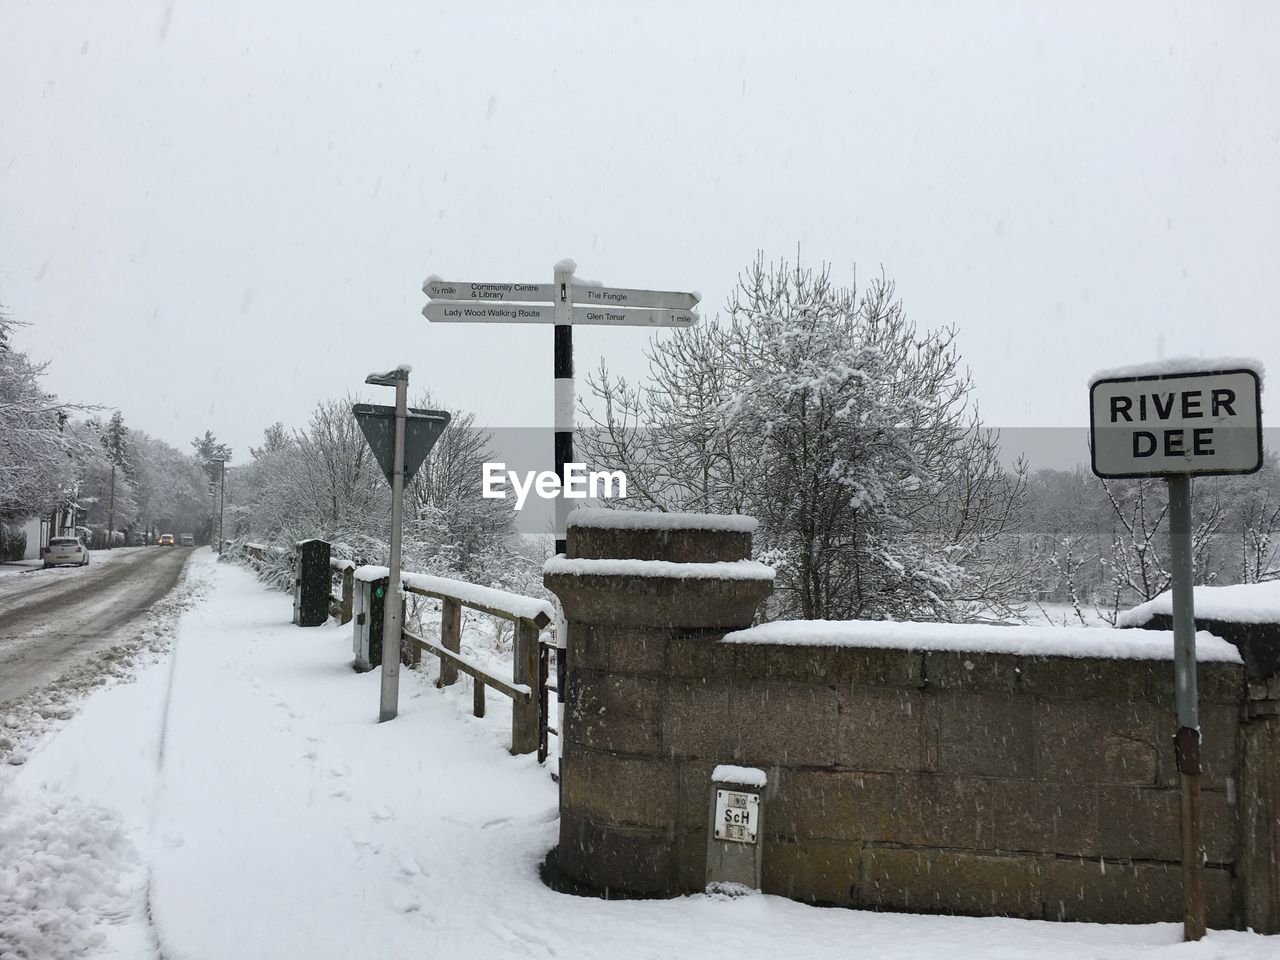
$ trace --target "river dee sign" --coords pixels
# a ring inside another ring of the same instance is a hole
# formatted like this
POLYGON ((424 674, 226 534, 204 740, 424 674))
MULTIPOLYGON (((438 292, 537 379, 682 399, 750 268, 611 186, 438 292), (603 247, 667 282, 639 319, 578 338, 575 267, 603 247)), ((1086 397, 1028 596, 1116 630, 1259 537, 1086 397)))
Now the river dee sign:
POLYGON ((1257 471, 1262 463, 1262 440, 1260 416, 1260 380, 1256 370, 1241 368, 1124 376, 1100 374, 1090 386, 1092 471, 1101 478, 1133 478, 1157 476, 1245 474, 1257 471))

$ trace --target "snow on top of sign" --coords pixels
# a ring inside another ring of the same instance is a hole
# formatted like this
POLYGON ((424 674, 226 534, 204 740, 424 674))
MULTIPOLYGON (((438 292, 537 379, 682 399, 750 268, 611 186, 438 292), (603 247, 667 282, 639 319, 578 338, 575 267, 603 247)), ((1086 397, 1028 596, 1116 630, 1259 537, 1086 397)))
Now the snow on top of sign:
POLYGON ((393 379, 394 374, 402 373, 406 375, 412 372, 412 365, 408 363, 400 363, 389 369, 381 371, 373 371, 367 375, 366 382, 370 379, 393 379))
POLYGON ((1264 380, 1265 370, 1263 363, 1255 358, 1229 357, 1202 357, 1180 356, 1102 370, 1094 372, 1089 382, 1091 387, 1101 380, 1118 379, 1137 377, 1170 376, 1192 373, 1245 369, 1256 373, 1260 382, 1264 380))
POLYGON ((641 529, 664 530, 681 529, 730 531, 752 533, 757 529, 758 521, 754 518, 746 515, 661 512, 657 511, 630 511, 605 508, 578 508, 569 515, 568 523, 569 527, 582 527, 636 530, 641 529))
POLYGON ((353 573, 353 580, 360 582, 372 582, 389 576, 389 568, 385 566, 373 565, 364 565, 356 568, 353 573))
MULTIPOLYGON (((525 619, 535 619, 542 613, 549 619, 554 619, 554 608, 550 602, 462 581, 426 574, 402 571, 401 580, 403 588, 450 596, 463 604, 474 604, 504 611, 515 617, 525 619)), ((357 569, 353 575, 356 580, 370 582, 389 576, 389 567, 368 564, 357 569)))
MULTIPOLYGON (((1280 623, 1280 580, 1265 583, 1218 586, 1198 586, 1194 588, 1194 611, 1197 619, 1241 623, 1280 623)), ((1157 615, 1172 616, 1172 594, 1166 591, 1152 600, 1121 613, 1117 619, 1118 625, 1128 627, 1141 626, 1157 615)))
POLYGON ((714 768, 711 777, 712 782, 764 788, 767 784, 767 777, 766 772, 758 768, 740 766, 728 764, 721 764, 714 768))
POLYGON ((621 559, 570 559, 561 554, 546 561, 543 569, 545 574, 558 574, 598 576, 656 577, 684 579, 761 580, 773 581, 775 570, 766 564, 751 560, 685 563, 655 560, 621 559))
MULTIPOLYGON (((817 621, 776 621, 726 634, 724 642, 805 646, 844 646, 932 651, 1014 654, 1028 656, 1054 655, 1081 658, 1161 660, 1173 659, 1173 631, 1127 630, 1096 627, 1009 626, 966 624, 869 621, 817 621)), ((1242 663, 1235 646, 1203 630, 1196 635, 1198 661, 1242 663)))
POLYGON ((570 273, 575 273, 577 269, 576 261, 570 258, 564 258, 556 263, 554 267, 555 271, 566 271, 570 273))
POLYGON ((443 278, 436 274, 432 273, 424 280, 424 287, 431 284, 444 282, 443 278))

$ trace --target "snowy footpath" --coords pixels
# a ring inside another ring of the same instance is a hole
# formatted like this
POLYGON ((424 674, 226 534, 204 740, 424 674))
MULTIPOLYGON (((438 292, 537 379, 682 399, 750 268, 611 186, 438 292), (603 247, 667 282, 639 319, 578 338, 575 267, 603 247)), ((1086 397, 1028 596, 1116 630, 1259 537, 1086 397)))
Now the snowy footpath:
POLYGON ((170 657, 138 671, 136 679, 95 692, 71 720, 37 744, 24 764, 0 771, 0 958, 110 957, 217 960, 438 957, 460 960, 499 958, 841 958, 1210 958, 1277 960, 1280 939, 1220 931, 1198 944, 1181 944, 1179 925, 1115 926, 921 916, 813 908, 770 896, 608 902, 556 894, 539 882, 538 864, 557 837, 556 787, 533 759, 509 756, 507 702, 493 696, 488 718, 472 719, 466 689, 435 690, 426 674, 402 673, 401 716, 377 725, 378 676, 351 672, 350 627, 293 628, 289 596, 264 589, 249 573, 201 553, 191 561, 204 598, 181 616, 170 657))

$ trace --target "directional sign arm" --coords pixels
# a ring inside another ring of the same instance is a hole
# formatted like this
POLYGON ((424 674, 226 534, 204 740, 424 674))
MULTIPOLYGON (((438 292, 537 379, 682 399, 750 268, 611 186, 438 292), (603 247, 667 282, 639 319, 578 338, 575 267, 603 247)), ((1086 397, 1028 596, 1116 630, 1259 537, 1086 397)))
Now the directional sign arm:
POLYGON ((699 320, 698 314, 690 310, 680 309, 652 309, 632 307, 627 308, 586 306, 575 305, 572 310, 572 323, 578 325, 680 327, 693 327, 699 320))
POLYGON ((521 302, 544 303, 553 303, 553 284, 544 284, 446 281, 432 276, 423 285, 423 291, 431 300, 521 302))
POLYGON ((555 310, 551 304, 525 304, 476 301, 477 302, 434 300, 426 305, 422 312, 427 319, 434 322, 473 323, 555 323, 555 310))
POLYGON ((636 307, 659 308, 688 311, 693 309, 700 301, 700 297, 694 293, 615 288, 575 283, 572 289, 572 301, 576 304, 605 307, 636 307))
MULTIPOLYGON (((427 319, 433 322, 468 323, 556 323, 556 311, 554 305, 540 304, 510 304, 494 302, 473 302, 437 300, 429 302, 422 312, 427 319)), ((693 327, 698 321, 698 314, 691 310, 605 307, 574 305, 570 312, 570 323, 577 325, 677 327, 693 327)))

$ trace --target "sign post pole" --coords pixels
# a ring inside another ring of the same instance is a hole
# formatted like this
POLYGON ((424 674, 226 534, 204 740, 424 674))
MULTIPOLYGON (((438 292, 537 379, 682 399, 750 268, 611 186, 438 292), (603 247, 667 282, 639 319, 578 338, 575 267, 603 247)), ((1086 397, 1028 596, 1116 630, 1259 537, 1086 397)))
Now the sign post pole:
POLYGON ((1176 713, 1175 756, 1180 778, 1181 804, 1181 852, 1184 892, 1184 941, 1202 940, 1206 929, 1206 905, 1204 897, 1204 859, 1200 826, 1200 783, 1201 765, 1197 681, 1192 549, 1191 480, 1189 474, 1167 476, 1170 508, 1169 538, 1172 570, 1172 607, 1175 648, 1175 709, 1176 713))
MULTIPOLYGON (((566 464, 573 462, 575 389, 573 361, 572 296, 573 269, 571 263, 561 262, 554 270, 554 308, 555 312, 554 345, 554 469, 561 482, 560 492, 555 502, 554 521, 555 554, 567 554, 567 529, 569 502, 564 493, 567 481, 566 464)), ((556 604, 556 676, 558 713, 556 730, 563 730, 568 663, 567 622, 558 598, 556 604)))
POLYGON ((381 682, 379 722, 394 719, 398 712, 398 687, 403 611, 401 587, 402 528, 404 484, 411 480, 450 421, 448 412, 407 408, 408 366, 401 366, 389 372, 369 374, 366 384, 395 387, 397 403, 392 407, 360 403, 352 406, 352 413, 392 489, 390 560, 386 594, 383 601, 381 682))
POLYGON ((408 370, 401 369, 396 371, 395 387, 396 391, 392 481, 392 505, 389 583, 384 609, 382 651, 381 693, 379 722, 395 719, 398 711, 398 689, 403 606, 401 596, 401 560, 404 466, 405 426, 407 411, 407 390, 408 370))
POLYGON ((1207 909, 1200 809, 1201 740, 1198 711, 1192 530, 1192 477, 1252 473, 1260 469, 1263 459, 1259 368, 1236 361, 1206 362, 1178 360, 1098 373, 1090 386, 1091 457, 1093 473, 1104 479, 1165 478, 1169 496, 1169 553, 1171 562, 1176 732, 1173 740, 1180 783, 1180 851, 1183 873, 1184 941, 1198 941, 1206 935, 1207 909))
MULTIPOLYGON (((701 299, 697 293, 605 287, 594 283, 575 282, 575 264, 567 260, 555 265, 552 284, 448 281, 432 275, 421 288, 430 300, 421 312, 429 321, 455 323, 554 323, 554 468, 561 481, 560 495, 556 498, 554 533, 556 554, 564 554, 567 549, 567 524, 570 504, 565 496, 567 466, 574 458, 574 432, 573 325, 675 327, 693 327, 700 319, 694 309, 701 299)), ((561 720, 556 729, 563 729, 564 696, 567 689, 567 626, 557 601, 556 668, 561 720)))

